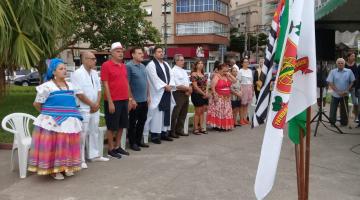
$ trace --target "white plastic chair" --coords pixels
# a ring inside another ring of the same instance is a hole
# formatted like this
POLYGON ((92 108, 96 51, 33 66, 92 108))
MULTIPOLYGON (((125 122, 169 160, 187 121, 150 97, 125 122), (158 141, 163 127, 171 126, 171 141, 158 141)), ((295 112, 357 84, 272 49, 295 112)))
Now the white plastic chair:
MULTIPOLYGON (((98 142, 99 140, 99 149, 103 149, 104 147, 104 135, 105 135, 107 130, 106 126, 101 126, 103 127, 99 127, 98 142)), ((124 149, 126 148, 126 141, 127 129, 123 129, 123 131, 121 141, 121 148, 124 149)), ((100 117, 104 117, 106 116, 102 113, 100 113, 100 117)))
POLYGON ((194 117, 194 113, 187 113, 187 114, 184 125, 184 134, 190 135, 189 134, 188 130, 189 128, 189 119, 193 117, 194 117))
POLYGON ((26 178, 27 170, 27 163, 29 150, 31 146, 31 140, 32 140, 29 127, 31 119, 33 122, 36 118, 34 116, 24 113, 14 113, 6 116, 2 121, 2 128, 6 131, 10 132, 14 134, 14 138, 13 143, 11 159, 11 170, 14 170, 14 163, 15 161, 14 157, 16 148, 18 151, 18 158, 19 166, 20 178, 26 178))

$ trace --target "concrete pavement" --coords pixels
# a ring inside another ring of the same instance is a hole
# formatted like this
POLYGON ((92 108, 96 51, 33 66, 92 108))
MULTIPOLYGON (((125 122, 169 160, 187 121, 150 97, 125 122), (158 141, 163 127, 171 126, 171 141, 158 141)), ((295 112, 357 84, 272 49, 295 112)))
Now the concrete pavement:
MULTIPOLYGON (((74 176, 61 181, 56 181, 47 176, 38 176, 30 174, 26 179, 18 179, 18 171, 11 173, 9 169, 10 151, 0 150, 0 200, 7 200, 40 200, 57 199, 61 200, 96 199, 143 200, 147 199, 172 200, 190 200, 203 199, 212 200, 255 199, 253 188, 262 140, 264 131, 264 127, 251 130, 249 127, 240 127, 231 132, 225 133, 210 131, 208 135, 182 137, 173 142, 164 142, 160 145, 151 144, 150 148, 138 152, 130 151, 130 155, 119 160, 113 159, 106 163, 89 163, 89 168, 78 173, 74 176)), ((341 135, 328 131, 321 124, 318 137, 312 137, 311 144, 310 189, 310 199, 323 200, 360 200, 360 155, 349 150, 360 142, 360 129, 353 129, 343 128, 343 130, 352 134, 341 135)), ((275 185, 267 200, 297 200, 297 191, 294 152, 294 146, 285 135, 275 185)), ((360 145, 352 150, 360 154, 360 145)))

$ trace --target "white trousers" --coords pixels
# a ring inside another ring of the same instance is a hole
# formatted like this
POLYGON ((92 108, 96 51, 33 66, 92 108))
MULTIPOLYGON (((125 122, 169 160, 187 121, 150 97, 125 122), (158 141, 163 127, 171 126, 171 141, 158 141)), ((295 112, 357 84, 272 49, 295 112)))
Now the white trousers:
POLYGON ((92 113, 85 111, 80 111, 83 118, 82 124, 83 123, 81 135, 81 156, 82 162, 85 162, 85 155, 87 159, 91 159, 102 156, 103 154, 103 150, 99 148, 99 143, 98 139, 99 131, 98 127, 99 125, 99 111, 94 113, 92 113), (86 150, 88 151, 85 151, 85 145, 86 146, 86 150))
POLYGON ((168 126, 164 126, 164 116, 165 116, 164 112, 159 110, 158 107, 151 109, 149 108, 147 116, 147 119, 145 123, 143 134, 144 136, 148 136, 149 134, 149 132, 156 133, 160 133, 164 131, 169 131, 171 128, 171 115, 174 107, 175 106, 171 105, 170 116, 170 125, 168 126))

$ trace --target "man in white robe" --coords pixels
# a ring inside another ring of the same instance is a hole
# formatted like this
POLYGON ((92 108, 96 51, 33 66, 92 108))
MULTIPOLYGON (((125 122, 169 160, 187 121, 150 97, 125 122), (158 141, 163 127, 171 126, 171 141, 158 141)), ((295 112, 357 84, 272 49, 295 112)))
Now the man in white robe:
POLYGON ((174 79, 171 68, 167 62, 163 61, 164 54, 162 47, 154 47, 154 59, 148 63, 146 68, 149 84, 149 91, 151 99, 148 111, 147 120, 145 124, 144 130, 143 134, 145 139, 151 132, 151 141, 156 144, 160 144, 161 140, 172 141, 168 134, 171 128, 170 124, 171 120, 171 114, 173 109, 175 105, 175 101, 172 95, 171 91, 175 90, 175 84, 174 79))

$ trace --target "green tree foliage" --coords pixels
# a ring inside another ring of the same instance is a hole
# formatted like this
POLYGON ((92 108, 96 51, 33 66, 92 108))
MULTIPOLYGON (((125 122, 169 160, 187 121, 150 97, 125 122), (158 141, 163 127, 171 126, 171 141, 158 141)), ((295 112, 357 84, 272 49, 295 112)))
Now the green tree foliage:
POLYGON ((145 20, 146 13, 145 10, 141 9, 140 5, 145 0, 91 0, 93 1, 85 0, 72 0, 72 8, 77 15, 76 25, 75 38, 81 38, 84 42, 88 42, 92 45, 89 47, 96 49, 104 49, 108 48, 110 44, 116 41, 120 41, 125 46, 132 46, 137 45, 142 46, 147 43, 156 43, 160 42, 160 34, 158 30, 152 26, 151 22, 145 20))
POLYGON ((62 28, 71 21, 72 16, 69 9, 70 4, 70 0, 54 0, 50 1, 46 0, 1 0, 0 3, 0 84, 0 94, 3 94, 5 87, 5 71, 10 71, 20 66, 28 67, 37 65, 41 58, 53 51, 58 37, 65 34, 65 29, 62 28))

